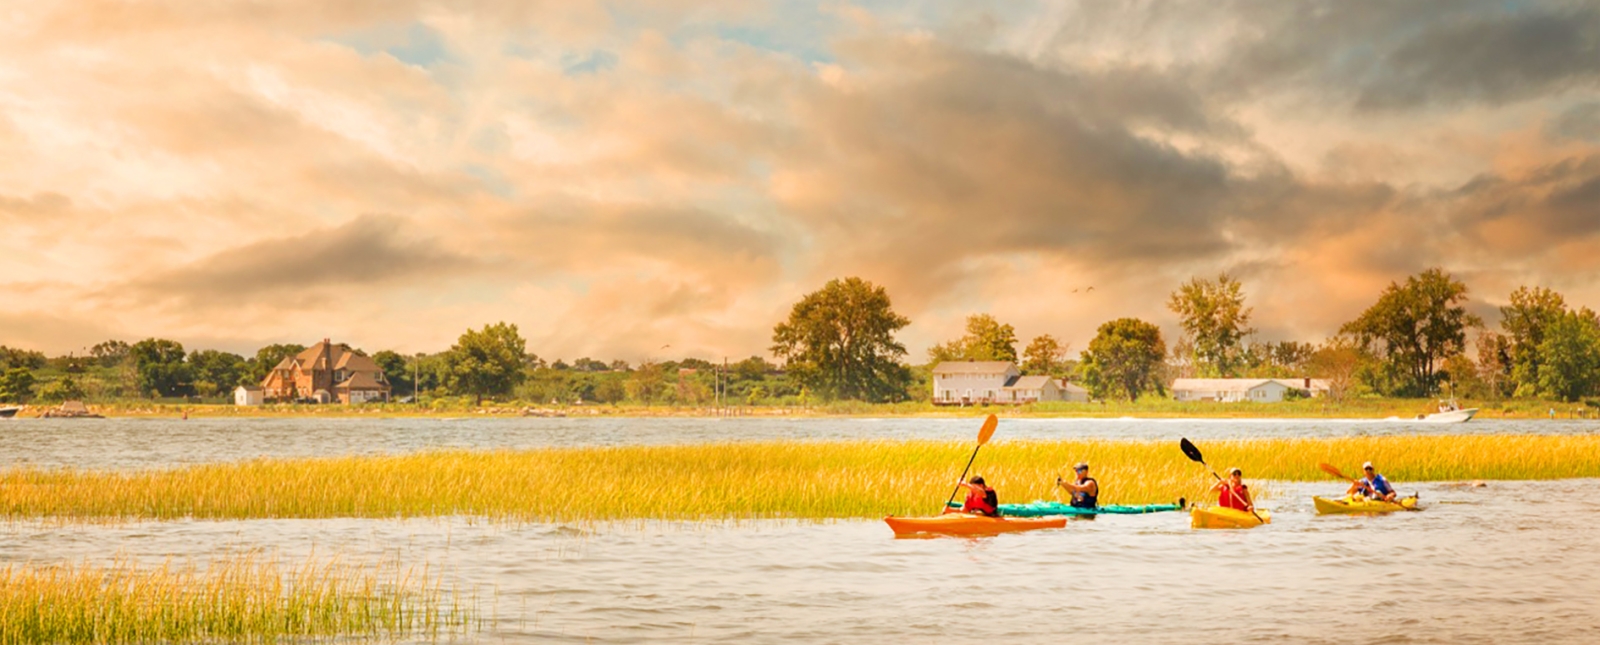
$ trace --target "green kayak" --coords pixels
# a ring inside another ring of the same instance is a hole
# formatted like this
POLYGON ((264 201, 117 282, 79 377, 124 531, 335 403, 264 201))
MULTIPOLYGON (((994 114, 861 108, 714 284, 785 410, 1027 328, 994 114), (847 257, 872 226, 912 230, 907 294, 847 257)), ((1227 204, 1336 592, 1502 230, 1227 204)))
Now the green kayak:
MULTIPOLYGON (((1025 504, 1001 504, 999 508, 1002 516, 1027 517, 1058 516, 1089 516, 1103 514, 1140 514, 1183 510, 1186 501, 1180 498, 1178 504, 1132 505, 1104 505, 1091 509, 1073 507, 1066 503, 1038 500, 1025 504)), ((957 502, 949 502, 948 506, 959 509, 962 505, 957 502)))

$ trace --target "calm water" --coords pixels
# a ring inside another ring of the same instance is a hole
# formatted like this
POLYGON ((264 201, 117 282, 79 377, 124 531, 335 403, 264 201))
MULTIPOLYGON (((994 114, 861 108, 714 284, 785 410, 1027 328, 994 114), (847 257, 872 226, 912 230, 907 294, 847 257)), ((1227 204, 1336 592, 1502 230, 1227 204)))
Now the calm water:
MULTIPOLYGON (((972 441, 981 423, 980 416, 970 419, 594 418, 407 419, 113 419, 91 420, 33 419, 0 420, 0 464, 111 469, 131 469, 273 457, 302 457, 411 452, 436 448, 478 449, 669 444, 772 440, 917 439, 972 441)), ((1408 434, 1590 434, 1600 431, 1600 421, 1476 420, 1461 425, 1379 420, 1275 420, 1003 419, 994 440, 1023 439, 1116 438, 1175 441, 1180 437, 1201 440, 1259 437, 1323 437, 1408 434)))
MULTIPOLYGON (((1183 514, 1167 513, 1070 522, 1066 529, 981 538, 895 539, 882 521, 691 523, 631 523, 596 527, 494 524, 475 519, 193 521, 64 527, 29 522, 0 525, 0 562, 218 557, 244 549, 267 549, 291 563, 305 556, 426 563, 456 587, 474 592, 485 625, 468 640, 487 643, 922 643, 927 642, 1110 643, 1600 643, 1600 542, 1593 527, 1600 518, 1600 479, 1550 482, 1491 482, 1486 489, 1401 482, 1401 491, 1421 490, 1426 511, 1375 517, 1317 517, 1309 496, 1337 492, 1338 484, 1272 483, 1274 524, 1249 531, 1192 531, 1183 514)), ((473 447, 681 442, 786 437, 967 438, 977 424, 956 421, 542 420, 277 422, 115 421, 98 425, 8 421, 0 456, 11 462, 136 467, 258 456, 395 452, 441 446, 473 447)), ((1007 420, 999 430, 1007 437, 1131 436, 1140 438, 1345 435, 1438 431, 1436 427, 1347 422, 1067 422, 1007 420)), ((1489 432, 1594 432, 1593 424, 1477 424, 1448 428, 1489 432)))

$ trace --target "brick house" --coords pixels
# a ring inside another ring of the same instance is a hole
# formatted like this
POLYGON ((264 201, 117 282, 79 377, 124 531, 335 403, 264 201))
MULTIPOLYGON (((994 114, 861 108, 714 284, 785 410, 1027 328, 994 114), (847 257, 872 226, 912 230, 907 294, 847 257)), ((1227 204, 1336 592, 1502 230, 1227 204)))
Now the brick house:
POLYGON ((322 403, 337 401, 346 404, 389 400, 391 388, 381 368, 370 358, 326 340, 282 361, 270 371, 260 385, 267 400, 293 400, 312 399, 322 403))

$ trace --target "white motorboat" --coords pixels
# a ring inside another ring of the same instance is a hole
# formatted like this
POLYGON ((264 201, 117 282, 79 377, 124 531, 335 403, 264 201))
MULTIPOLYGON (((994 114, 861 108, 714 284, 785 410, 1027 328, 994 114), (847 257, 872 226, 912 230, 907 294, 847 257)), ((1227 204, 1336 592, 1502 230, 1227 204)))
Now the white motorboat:
POLYGON ((1440 401, 1438 413, 1418 415, 1417 420, 1434 423, 1453 423, 1470 421, 1477 412, 1479 408, 1461 408, 1452 397, 1447 401, 1440 401))
POLYGON ((21 406, 5 406, 0 408, 0 418, 12 418, 23 409, 21 406))

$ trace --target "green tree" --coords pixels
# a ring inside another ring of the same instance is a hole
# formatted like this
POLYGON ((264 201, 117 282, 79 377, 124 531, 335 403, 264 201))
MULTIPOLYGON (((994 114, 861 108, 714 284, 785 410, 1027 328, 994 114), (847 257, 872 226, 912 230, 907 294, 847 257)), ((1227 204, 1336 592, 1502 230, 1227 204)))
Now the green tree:
POLYGON ((928 350, 931 363, 950 361, 1002 361, 1017 362, 1017 353, 1015 347, 1017 340, 1013 325, 1000 323, 990 314, 975 314, 966 319, 966 334, 960 338, 941 345, 934 346, 928 350))
POLYGON ((1083 381, 1096 398, 1121 397, 1131 401, 1146 391, 1164 392, 1164 386, 1158 381, 1166 348, 1158 326, 1135 318, 1120 318, 1101 325, 1086 351, 1081 354, 1080 367, 1083 381))
POLYGON ((1192 352, 1190 357, 1200 377, 1234 377, 1242 361, 1242 340, 1255 330, 1248 326, 1253 309, 1245 307, 1241 284, 1226 273, 1221 273, 1215 281, 1193 278, 1171 294, 1167 305, 1169 309, 1180 316, 1180 326, 1188 343, 1180 343, 1192 352))
POLYGON ((1511 377, 1512 364, 1510 340, 1504 335, 1487 330, 1480 330, 1475 343, 1478 355, 1476 363, 1479 370, 1479 380, 1484 384, 1484 398, 1497 399, 1508 395, 1514 383, 1511 377))
POLYGON ((78 382, 70 377, 65 377, 46 383, 39 389, 38 398, 44 401, 59 402, 70 400, 80 400, 85 398, 85 392, 78 382))
POLYGON ((1336 401, 1343 401, 1352 395, 1357 384, 1357 377, 1364 365, 1372 360, 1357 339, 1349 336, 1336 336, 1329 339, 1316 349, 1306 361, 1306 369, 1317 378, 1326 379, 1329 390, 1327 396, 1336 401))
POLYGON ((527 377, 523 369, 526 352, 526 341, 520 336, 516 325, 502 322, 486 326, 481 330, 467 330, 445 355, 442 375, 445 387, 454 393, 474 395, 480 406, 485 397, 508 394, 527 377))
POLYGON ((137 371, 140 392, 163 397, 187 396, 193 394, 193 376, 191 368, 185 361, 186 355, 180 342, 164 339, 149 338, 134 344, 130 349, 130 356, 133 360, 137 371))
POLYGON ((1058 378, 1067 375, 1069 362, 1067 358, 1069 348, 1047 333, 1033 339, 1024 351, 1024 362, 1020 369, 1024 374, 1035 375, 1047 375, 1058 378))
POLYGON ((90 355, 104 367, 110 368, 116 366, 128 357, 131 345, 123 341, 113 339, 96 344, 90 348, 90 355))
POLYGON ((272 344, 258 349, 253 359, 248 362, 248 380, 250 384, 261 384, 275 367, 285 359, 296 355, 305 350, 305 346, 297 344, 272 344))
POLYGON ((195 382, 196 389, 202 396, 215 396, 226 395, 236 387, 248 370, 247 362, 243 357, 236 354, 214 350, 197 350, 189 355, 188 360, 195 382))
POLYGON ((1501 325, 1507 335, 1510 346, 1512 391, 1518 396, 1535 396, 1541 388, 1539 369, 1544 360, 1540 350, 1547 328, 1568 313, 1563 295, 1547 288, 1522 286, 1511 293, 1508 305, 1499 308, 1502 315, 1501 325))
POLYGON ((0 346, 0 369, 10 369, 20 367, 32 370, 44 368, 48 362, 46 356, 41 352, 4 346, 0 346))
POLYGON ((1435 370, 1445 359, 1465 350, 1466 327, 1482 326, 1481 319, 1467 312, 1463 305, 1467 300, 1467 288, 1441 269, 1431 268, 1407 279, 1405 284, 1391 283, 1372 307, 1341 328, 1341 333, 1352 334, 1388 367, 1387 378, 1374 380, 1380 392, 1390 395, 1409 396, 1428 396, 1437 387, 1435 370))
POLYGON ((876 401, 904 399, 910 378, 909 370, 897 361, 907 353, 904 346, 894 340, 893 333, 909 324, 909 320, 893 311, 890 299, 885 290, 859 278, 833 279, 820 290, 807 295, 793 307, 788 320, 775 326, 771 352, 786 361, 789 372, 802 385, 831 398, 876 401))
POLYGON ((9 367, 0 377, 0 401, 6 402, 25 403, 33 399, 35 378, 30 369, 23 367, 9 367))
POLYGON ((406 395, 412 395, 416 394, 415 372, 420 370, 414 370, 412 360, 392 350, 382 350, 375 353, 372 357, 374 361, 383 371, 392 389, 392 394, 397 398, 406 395))
POLYGON ((1543 339, 1537 349, 1544 360, 1539 370, 1539 393, 1566 401, 1573 401, 1595 394, 1600 383, 1600 320, 1593 311, 1585 308, 1580 311, 1566 312, 1548 324, 1544 330, 1543 339))

